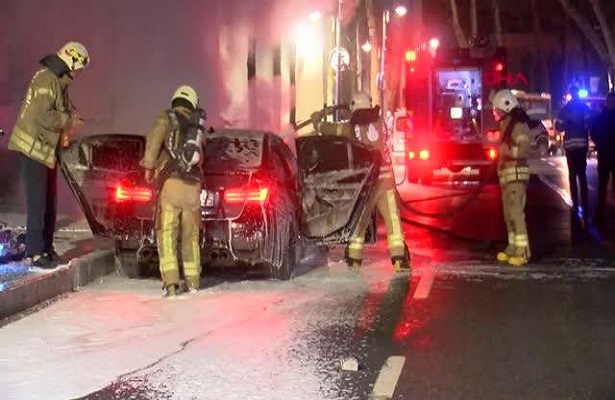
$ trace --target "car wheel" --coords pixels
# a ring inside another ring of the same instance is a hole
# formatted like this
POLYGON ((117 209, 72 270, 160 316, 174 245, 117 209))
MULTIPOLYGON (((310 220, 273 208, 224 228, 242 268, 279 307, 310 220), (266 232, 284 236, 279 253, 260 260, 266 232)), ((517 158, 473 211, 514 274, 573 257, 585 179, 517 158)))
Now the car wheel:
POLYGON ((269 274, 270 278, 278 280, 287 280, 291 279, 295 270, 297 263, 297 255, 296 246, 297 242, 295 225, 294 221, 286 221, 279 223, 276 228, 274 248, 275 250, 272 262, 269 263, 269 274))

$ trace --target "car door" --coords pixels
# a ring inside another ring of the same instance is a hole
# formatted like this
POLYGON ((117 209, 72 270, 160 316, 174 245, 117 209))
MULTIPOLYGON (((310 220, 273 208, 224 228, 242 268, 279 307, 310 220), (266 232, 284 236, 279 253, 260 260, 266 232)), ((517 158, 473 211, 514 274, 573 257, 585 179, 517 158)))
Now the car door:
POLYGON ((296 143, 299 187, 302 203, 302 232, 305 237, 314 241, 343 243, 348 241, 364 211, 377 181, 381 162, 381 157, 377 151, 353 139, 329 136, 310 136, 297 138, 296 143))
POLYGON ((155 211, 154 190, 144 183, 143 169, 138 166, 144 152, 145 137, 137 135, 107 134, 86 137, 72 142, 61 154, 61 169, 72 191, 77 198, 94 235, 115 238, 129 239, 140 235, 144 227, 144 221, 151 223, 155 211))

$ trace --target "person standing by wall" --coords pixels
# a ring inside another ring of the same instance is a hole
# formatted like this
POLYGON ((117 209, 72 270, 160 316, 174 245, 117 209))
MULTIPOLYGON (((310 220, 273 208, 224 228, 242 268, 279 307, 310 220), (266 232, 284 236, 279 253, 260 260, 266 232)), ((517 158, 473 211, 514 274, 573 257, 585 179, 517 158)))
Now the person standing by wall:
POLYGON ((68 95, 68 88, 72 81, 89 65, 90 57, 85 46, 77 42, 67 42, 57 53, 48 55, 40 61, 43 67, 36 72, 30 82, 20 109, 16 123, 9 140, 8 149, 19 152, 19 164, 25 190, 27 211, 26 232, 26 258, 30 258, 33 266, 44 268, 53 268, 64 262, 54 249, 53 242, 57 211, 57 166, 61 145, 76 128, 82 124, 82 120, 73 107, 68 95))

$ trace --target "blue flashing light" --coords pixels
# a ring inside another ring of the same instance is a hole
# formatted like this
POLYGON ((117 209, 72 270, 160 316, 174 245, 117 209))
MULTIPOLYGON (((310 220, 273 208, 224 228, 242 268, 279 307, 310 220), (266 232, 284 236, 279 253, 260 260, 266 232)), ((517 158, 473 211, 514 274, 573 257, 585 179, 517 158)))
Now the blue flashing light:
POLYGON ((5 248, 5 244, 1 244, 0 242, 0 257, 3 257, 4 256, 6 251, 5 248))
POLYGON ((587 98, 589 96, 589 92, 585 89, 580 89, 578 92, 579 99, 580 98, 587 98))

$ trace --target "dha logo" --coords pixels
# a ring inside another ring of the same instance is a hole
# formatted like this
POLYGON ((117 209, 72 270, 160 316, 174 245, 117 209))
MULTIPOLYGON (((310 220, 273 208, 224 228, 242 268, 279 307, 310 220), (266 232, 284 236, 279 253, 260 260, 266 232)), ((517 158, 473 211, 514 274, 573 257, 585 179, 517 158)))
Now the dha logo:
POLYGON ((511 73, 504 73, 497 71, 493 72, 489 71, 490 72, 484 72, 483 77, 483 83, 485 87, 499 86, 500 84, 505 83, 510 86, 516 86, 520 84, 524 86, 529 86, 529 81, 525 75, 519 72, 515 75, 511 73))

